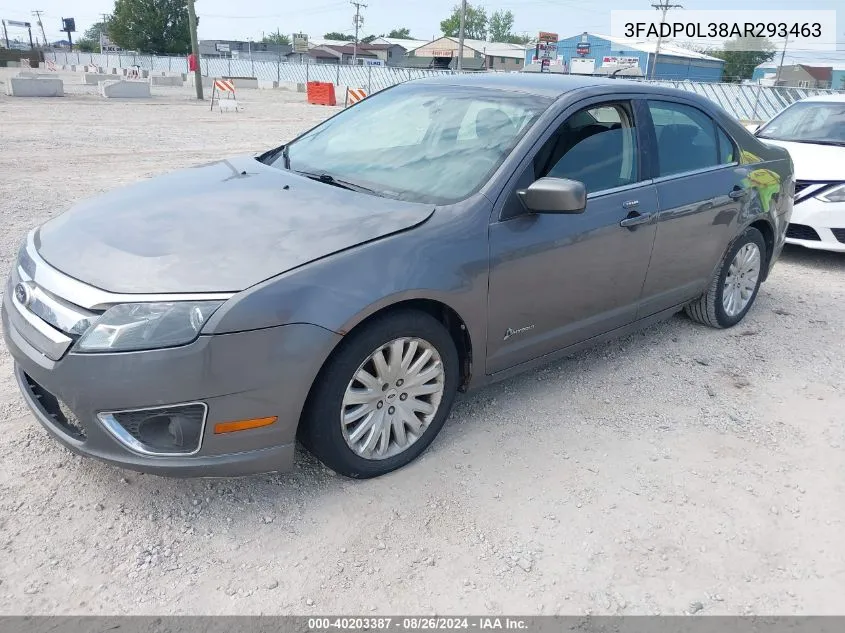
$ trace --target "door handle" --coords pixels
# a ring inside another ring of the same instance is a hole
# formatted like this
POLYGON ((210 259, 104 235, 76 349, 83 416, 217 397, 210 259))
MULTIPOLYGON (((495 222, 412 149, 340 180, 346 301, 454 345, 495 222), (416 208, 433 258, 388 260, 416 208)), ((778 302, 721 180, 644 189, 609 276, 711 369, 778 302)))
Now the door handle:
POLYGON ((735 188, 727 194, 731 199, 738 200, 743 198, 747 195, 747 190, 738 188, 735 188))
POLYGON ((646 213, 642 214, 633 210, 627 217, 620 221, 620 227, 631 228, 640 225, 646 224, 652 221, 653 215, 652 213, 646 213))

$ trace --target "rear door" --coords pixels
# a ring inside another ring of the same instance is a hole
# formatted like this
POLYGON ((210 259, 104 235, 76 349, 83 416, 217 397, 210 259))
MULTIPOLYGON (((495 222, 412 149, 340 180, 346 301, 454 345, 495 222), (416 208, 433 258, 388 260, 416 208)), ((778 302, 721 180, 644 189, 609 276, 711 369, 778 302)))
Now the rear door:
POLYGON ((742 182, 746 171, 739 166, 736 145, 711 117, 693 105, 661 97, 645 101, 645 111, 653 123, 653 141, 656 147, 655 182, 659 204, 655 242, 638 317, 642 318, 694 298, 705 289, 728 244, 739 211, 744 189, 742 182))

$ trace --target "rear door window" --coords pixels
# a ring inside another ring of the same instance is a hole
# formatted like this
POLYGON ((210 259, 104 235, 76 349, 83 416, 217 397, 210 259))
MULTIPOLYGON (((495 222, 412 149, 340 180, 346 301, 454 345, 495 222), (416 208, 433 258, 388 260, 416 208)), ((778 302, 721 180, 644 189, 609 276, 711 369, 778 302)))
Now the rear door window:
POLYGON ((696 108, 683 104, 665 101, 648 101, 648 106, 654 125, 658 148, 659 173, 661 177, 713 167, 722 164, 716 132, 717 127, 711 118, 696 108))

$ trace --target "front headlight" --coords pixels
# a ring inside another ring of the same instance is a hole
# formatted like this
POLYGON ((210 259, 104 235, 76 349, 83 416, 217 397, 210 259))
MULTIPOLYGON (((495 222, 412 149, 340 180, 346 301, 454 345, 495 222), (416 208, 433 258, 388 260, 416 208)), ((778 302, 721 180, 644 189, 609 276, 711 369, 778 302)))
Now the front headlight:
POLYGON ((824 202, 845 202, 845 184, 831 188, 815 197, 824 202))
POLYGON ((146 350, 177 346, 190 343, 197 338, 203 326, 215 311, 222 305, 223 301, 200 301, 196 302, 175 302, 120 304, 108 309, 84 334, 75 344, 75 352, 112 352, 146 350))

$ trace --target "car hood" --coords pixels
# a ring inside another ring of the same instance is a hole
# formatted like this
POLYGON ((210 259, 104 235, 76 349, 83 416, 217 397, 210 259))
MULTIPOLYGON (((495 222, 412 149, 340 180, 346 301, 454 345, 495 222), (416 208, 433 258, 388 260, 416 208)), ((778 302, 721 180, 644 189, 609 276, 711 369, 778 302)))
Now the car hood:
POLYGON ((162 175, 85 201, 41 226, 35 238, 36 248, 43 259, 64 273, 101 289, 117 293, 234 292, 335 252, 411 228, 429 219, 434 206, 388 199, 336 187, 260 163, 252 157, 238 157, 162 175))
POLYGON ((796 180, 825 181, 845 181, 845 147, 774 140, 759 138, 762 142, 787 149, 794 164, 796 180))

